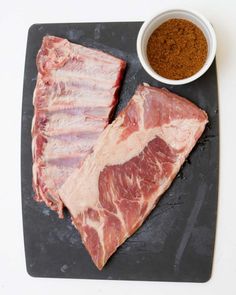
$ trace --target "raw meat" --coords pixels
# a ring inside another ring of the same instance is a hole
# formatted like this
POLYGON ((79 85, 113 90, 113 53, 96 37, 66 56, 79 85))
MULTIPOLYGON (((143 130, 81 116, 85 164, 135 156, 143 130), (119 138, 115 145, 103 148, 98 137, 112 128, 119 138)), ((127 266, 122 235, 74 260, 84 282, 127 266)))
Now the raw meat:
POLYGON ((160 197, 168 188, 178 172, 181 166, 201 135, 208 120, 205 112, 189 101, 164 89, 140 85, 125 109, 121 112, 113 123, 107 126, 98 139, 93 152, 88 156, 80 169, 76 169, 60 189, 59 194, 71 214, 75 226, 81 234, 82 240, 98 269, 102 269, 108 259, 125 240, 137 230, 157 203, 160 197))
POLYGON ((41 48, 38 53, 36 62, 38 70, 38 76, 33 101, 35 111, 32 126, 33 180, 33 185, 37 201, 44 201, 52 209, 57 211, 60 217, 63 217, 63 203, 58 195, 58 190, 75 168, 81 166, 85 158, 91 151, 96 140, 107 124, 118 99, 117 93, 125 66, 125 62, 101 51, 74 44, 65 39, 47 35, 43 40, 41 48))

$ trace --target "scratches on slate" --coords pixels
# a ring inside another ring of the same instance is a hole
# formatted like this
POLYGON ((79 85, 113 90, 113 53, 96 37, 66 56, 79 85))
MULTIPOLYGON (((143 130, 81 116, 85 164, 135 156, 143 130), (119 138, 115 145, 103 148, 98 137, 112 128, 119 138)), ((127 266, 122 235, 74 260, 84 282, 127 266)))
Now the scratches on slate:
POLYGON ((188 218, 186 226, 184 230, 184 234, 183 234, 176 253, 175 258, 174 268, 175 272, 178 272, 181 260, 190 237, 194 227, 196 221, 200 210, 206 195, 207 187, 206 183, 202 183, 202 185, 199 185, 198 191, 196 197, 194 205, 190 214, 188 218))

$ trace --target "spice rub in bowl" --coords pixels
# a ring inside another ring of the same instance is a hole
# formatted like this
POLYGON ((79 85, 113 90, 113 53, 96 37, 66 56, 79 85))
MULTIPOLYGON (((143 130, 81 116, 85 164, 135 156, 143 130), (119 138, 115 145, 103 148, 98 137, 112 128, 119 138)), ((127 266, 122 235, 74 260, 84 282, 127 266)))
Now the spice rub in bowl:
POLYGON ((194 24, 190 21, 183 19, 169 19, 154 30, 149 39, 147 45, 147 57, 150 65, 156 73, 168 79, 177 80, 187 78, 195 74, 202 68, 206 60, 208 52, 208 47, 206 38, 201 30, 194 24))
POLYGON ((194 81, 203 75, 210 67, 215 57, 216 51, 216 36, 213 28, 210 22, 202 15, 194 11, 181 9, 173 9, 169 10, 161 11, 153 17, 144 22, 139 31, 136 44, 138 57, 140 62, 145 70, 151 77, 160 82, 171 85, 183 85, 194 81))

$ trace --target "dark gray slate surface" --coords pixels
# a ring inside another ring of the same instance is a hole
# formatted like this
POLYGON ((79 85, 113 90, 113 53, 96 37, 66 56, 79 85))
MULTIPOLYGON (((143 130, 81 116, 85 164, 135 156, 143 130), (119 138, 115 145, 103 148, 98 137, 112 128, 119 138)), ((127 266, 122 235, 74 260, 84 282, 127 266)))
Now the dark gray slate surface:
POLYGON ((136 37, 142 22, 127 22, 125 23, 93 23, 71 24, 40 24, 34 25, 29 29, 25 68, 22 114, 21 168, 22 186, 22 205, 26 261, 28 273, 33 276, 40 277, 114 279, 131 280, 151 280, 204 282, 210 278, 211 274, 215 236, 218 190, 219 134, 219 125, 216 67, 215 62, 204 76, 192 83, 181 86, 170 86, 159 83, 146 74, 138 60, 136 52, 136 37), (37 72, 35 62, 35 58, 43 37, 48 34, 68 38, 71 42, 78 43, 103 50, 128 61, 128 66, 121 91, 121 97, 115 115, 125 106, 139 83, 146 82, 153 86, 167 87, 168 89, 188 98, 202 108, 208 113, 210 122, 204 134, 194 149, 172 185, 140 229, 118 249, 102 271, 97 270, 83 246, 77 232, 71 224, 67 213, 65 220, 60 220, 55 213, 49 210, 45 205, 36 203, 33 199, 33 192, 31 184, 32 175, 31 168, 32 164, 31 155, 31 137, 30 130, 33 113, 32 98, 37 72))

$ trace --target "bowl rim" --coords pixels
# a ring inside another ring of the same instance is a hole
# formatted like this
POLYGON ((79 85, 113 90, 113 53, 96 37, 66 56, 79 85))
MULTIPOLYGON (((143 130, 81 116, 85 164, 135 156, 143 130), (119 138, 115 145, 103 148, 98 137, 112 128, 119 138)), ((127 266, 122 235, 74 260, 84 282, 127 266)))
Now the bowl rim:
POLYGON ((147 73, 155 79, 163 83, 173 85, 181 85, 189 83, 197 79, 201 76, 208 70, 212 63, 215 57, 217 44, 216 35, 212 25, 207 18, 200 13, 195 11, 186 9, 178 8, 168 9, 162 10, 155 14, 151 17, 146 20, 142 25, 140 29, 137 37, 136 46, 138 57, 143 67, 147 73), (153 21, 160 16, 171 12, 181 12, 187 14, 191 14, 201 21, 205 24, 210 34, 212 43, 211 44, 211 51, 204 64, 198 72, 191 76, 183 79, 177 80, 169 79, 162 76, 158 74, 153 70, 149 64, 147 64, 143 57, 142 42, 143 36, 148 27, 153 21))

